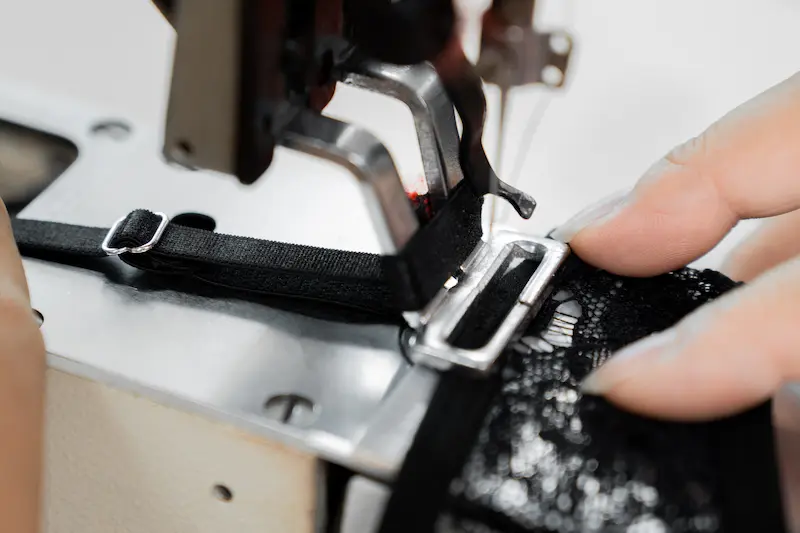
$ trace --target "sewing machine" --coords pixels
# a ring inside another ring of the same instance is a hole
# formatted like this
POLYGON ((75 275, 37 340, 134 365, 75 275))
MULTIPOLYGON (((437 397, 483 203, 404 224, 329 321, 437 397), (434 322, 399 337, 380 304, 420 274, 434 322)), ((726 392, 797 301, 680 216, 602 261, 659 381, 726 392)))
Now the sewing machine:
MULTIPOLYGON (((97 270, 26 258, 26 269, 49 350, 46 531, 158 532, 193 531, 375 531, 387 496, 436 385, 437 370, 455 365, 484 373, 530 312, 566 252, 566 246, 517 233, 479 241, 438 272, 441 287, 427 288, 401 311, 409 327, 319 318, 244 300, 151 285, 121 260, 97 270), (478 349, 449 345, 455 327, 515 248, 539 265, 508 317, 478 349)), ((555 88, 562 83, 572 43, 566 34, 539 33, 533 26, 533 0, 498 1, 486 14, 481 56, 474 66, 461 51, 456 12, 450 0, 394 2, 197 1, 155 3, 178 32, 164 138, 74 106, 42 109, 34 94, 4 94, 0 100, 0 117, 25 126, 21 146, 50 145, 49 155, 24 172, 64 173, 30 203, 20 202, 20 218, 105 227, 140 207, 163 213, 163 224, 135 249, 113 245, 116 228, 109 230, 102 249, 123 259, 156 247, 167 223, 297 243, 297 229, 313 224, 316 247, 401 256, 449 207, 457 190, 501 196, 524 218, 533 214, 534 199, 497 178, 481 144, 486 109, 481 77, 504 88, 542 82, 546 66, 563 74, 549 80, 555 88), (408 194, 388 149, 369 131, 322 113, 337 83, 391 96, 410 108, 422 158, 425 186, 408 194), (315 166, 302 153, 320 158, 315 166)), ((429 272, 410 261, 412 278, 425 280, 429 272)))
MULTIPOLYGON (((438 382, 437 367, 469 364, 477 373, 492 359, 447 359, 448 347, 414 348, 405 328, 384 324, 351 324, 311 317, 243 299, 187 293, 168 284, 137 283, 134 269, 111 258, 103 272, 26 258, 26 269, 49 349, 47 531, 375 531, 391 486, 438 382)), ((461 181, 529 207, 525 193, 504 187, 485 170, 473 184, 475 164, 464 164, 448 85, 470 77, 442 76, 443 57, 458 26, 425 27, 432 18, 417 19, 424 29, 414 33, 412 17, 395 26, 369 2, 352 2, 354 22, 367 20, 366 31, 345 34, 370 52, 354 57, 338 38, 336 9, 317 18, 312 32, 309 17, 296 19, 291 76, 276 68, 265 80, 251 78, 283 49, 273 42, 248 58, 241 47, 275 33, 285 19, 237 11, 250 5, 279 14, 282 2, 186 2, 157 5, 178 32, 164 131, 117 118, 118 109, 49 97, 41 90, 0 85, 0 118, 25 127, 15 139, 16 155, 27 146, 44 145, 19 172, 59 179, 31 201, 20 202, 21 217, 109 228, 133 209, 146 208, 165 213, 172 221, 236 235, 378 254, 397 249, 445 207, 461 181), (413 116, 398 128, 416 134, 426 184, 419 188, 405 168, 408 157, 389 152, 396 171, 369 175, 350 155, 380 153, 383 171, 390 166, 380 139, 352 126, 387 105, 385 94, 408 106, 413 116), (349 106, 330 105, 320 114, 335 81, 349 106), (424 210, 407 198, 409 190, 428 199, 424 210), (335 115, 339 136, 320 137, 335 115), (346 131, 363 141, 336 152, 348 138, 346 131), (269 116, 270 128, 259 130, 255 117, 269 116), (433 37, 422 43, 406 36, 421 34, 433 37), (261 29, 238 24, 264 20, 261 29), (386 186, 392 200, 380 202, 386 186), (346 92, 357 87, 373 94, 346 92)), ((526 9, 489 12, 480 53, 469 54, 477 74, 506 95, 510 87, 529 83, 560 86, 572 47, 568 35, 539 32, 532 20, 533 1, 496 2, 526 9)), ((436 331, 424 310, 404 316, 415 331, 436 331)), ((417 4, 419 17, 429 8, 449 22, 448 3, 417 4)), ((754 90, 739 84, 742 94, 721 103, 721 112, 754 90)), ((661 154, 640 153, 642 165, 661 154)), ((547 180, 535 195, 548 194, 547 180)), ((712 117, 697 117, 699 127, 712 117)))

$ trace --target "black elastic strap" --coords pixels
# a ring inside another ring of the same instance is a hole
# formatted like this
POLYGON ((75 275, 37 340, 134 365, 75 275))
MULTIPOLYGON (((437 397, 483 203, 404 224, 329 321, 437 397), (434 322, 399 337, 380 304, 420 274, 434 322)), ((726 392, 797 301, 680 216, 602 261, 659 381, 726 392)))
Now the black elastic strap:
POLYGON ((384 264, 391 286, 404 288, 404 308, 414 310, 423 308, 436 295, 443 285, 464 262, 482 238, 481 216, 482 212, 482 199, 475 196, 469 187, 462 183, 456 189, 440 212, 412 237, 408 244, 395 256, 384 256, 384 264))
MULTIPOLYGON (((224 234, 170 223, 155 246, 143 254, 126 253, 119 256, 126 263, 139 269, 163 275, 177 276, 240 292, 309 301, 313 306, 319 303, 359 310, 397 322, 404 311, 418 310, 426 305, 448 278, 457 270, 481 238, 480 215, 482 200, 474 196, 468 188, 459 185, 446 206, 412 238, 408 245, 395 256, 384 256, 285 243, 224 234)), ((107 257, 100 246, 110 229, 16 218, 12 223, 17 244, 23 255, 67 264, 79 259, 107 257)), ((150 211, 138 210, 131 213, 121 222, 109 243, 114 248, 142 246, 153 238, 162 219, 150 211)))
POLYGON ((450 483, 460 473, 474 445, 492 401, 498 393, 501 382, 497 375, 479 378, 455 371, 443 374, 396 480, 382 519, 380 533, 432 533, 437 520, 447 500, 450 483))
MULTIPOLYGON (((153 250, 139 254, 128 253, 118 256, 125 262, 139 269, 160 274, 186 276, 202 282, 248 292, 315 300, 369 310, 379 314, 397 313, 381 263, 380 256, 290 244, 222 234, 170 223, 153 250)), ((79 258, 99 258, 107 256, 100 246, 109 229, 22 219, 15 219, 13 226, 18 246, 24 255, 52 260, 79 258)), ((155 233, 162 219, 145 209, 133 212, 122 222, 109 243, 111 247, 136 247, 147 243, 155 233)))
MULTIPOLYGON (((454 369, 443 374, 393 487, 393 491, 383 516, 380 533, 431 533, 438 517, 448 498, 448 490, 453 479, 459 475, 476 441, 489 409, 500 390, 502 380, 496 372, 487 376, 477 376, 454 369)), ((484 291, 490 298, 477 300, 480 313, 467 312, 456 328, 456 337, 449 340, 457 347, 475 349, 485 345, 499 324, 506 316, 533 274, 536 266, 524 261, 502 265, 484 291)))

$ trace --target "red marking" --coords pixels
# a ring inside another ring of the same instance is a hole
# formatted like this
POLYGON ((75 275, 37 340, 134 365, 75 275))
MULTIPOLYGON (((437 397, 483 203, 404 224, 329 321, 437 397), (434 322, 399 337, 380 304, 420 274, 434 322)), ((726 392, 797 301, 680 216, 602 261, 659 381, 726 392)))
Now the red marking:
POLYGON ((408 192, 407 193, 409 200, 410 200, 415 211, 424 215, 425 220, 430 220, 433 216, 432 208, 429 196, 426 194, 420 194, 414 191, 408 192))

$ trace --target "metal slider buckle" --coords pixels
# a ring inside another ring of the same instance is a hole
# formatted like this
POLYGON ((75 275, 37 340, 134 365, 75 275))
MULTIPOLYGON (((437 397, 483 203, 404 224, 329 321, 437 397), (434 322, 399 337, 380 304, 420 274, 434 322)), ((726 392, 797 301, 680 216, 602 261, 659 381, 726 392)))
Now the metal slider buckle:
POLYGON ((537 238, 514 232, 501 232, 490 241, 479 244, 468 259, 454 285, 441 291, 421 315, 417 332, 408 340, 409 354, 416 361, 438 369, 446 369, 457 366, 483 373, 488 373, 502 352, 528 320, 536 314, 548 293, 552 279, 569 254, 569 248, 566 244, 548 239, 537 238), (479 348, 465 348, 454 345, 452 337, 474 304, 480 304, 481 293, 494 287, 490 284, 503 270, 524 261, 530 261, 529 268, 536 268, 520 292, 514 292, 516 302, 507 302, 508 312, 497 327, 479 348))
POLYGON ((115 256, 127 253, 139 254, 147 252, 156 246, 161 238, 169 223, 169 217, 164 213, 159 212, 154 214, 159 217, 161 220, 151 239, 146 243, 137 247, 126 247, 116 248, 110 247, 110 243, 117 231, 120 225, 127 219, 129 215, 123 217, 116 221, 107 234, 101 245, 101 249, 109 256, 115 256))

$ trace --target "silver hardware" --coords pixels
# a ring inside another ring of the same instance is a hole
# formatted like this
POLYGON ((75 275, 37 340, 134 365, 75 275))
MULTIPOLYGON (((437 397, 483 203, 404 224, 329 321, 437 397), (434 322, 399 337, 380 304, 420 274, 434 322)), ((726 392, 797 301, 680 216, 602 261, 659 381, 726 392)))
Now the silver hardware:
POLYGON ((116 248, 110 247, 110 243, 119 227, 127 218, 127 215, 116 221, 107 234, 101 246, 103 252, 110 256, 114 256, 129 253, 138 254, 147 252, 156 246, 166 229, 169 222, 169 218, 165 213, 154 213, 162 219, 152 238, 146 244, 136 247, 128 247, 116 248))
POLYGON ((284 146, 331 161, 349 170, 361 184, 373 224, 381 244, 382 252, 386 255, 391 255, 402 249, 420 227, 409 201, 391 156, 387 149, 373 134, 362 128, 305 110, 300 110, 284 131, 281 141, 284 146))
POLYGON ((346 70, 343 74, 343 80, 346 84, 393 97, 407 105, 413 116, 424 168, 424 172, 429 194, 434 204, 434 209, 449 196, 449 192, 464 178, 459 158, 459 136, 453 106, 435 68, 429 63, 407 66, 393 65, 372 60, 349 61, 345 66, 346 70))
POLYGON ((534 316, 546 296, 554 275, 569 253, 567 244, 547 239, 537 238, 514 232, 498 232, 490 242, 481 243, 472 254, 463 267, 463 273, 449 289, 443 289, 421 315, 419 333, 408 342, 412 359, 436 368, 445 369, 455 365, 481 372, 489 371, 501 353, 528 320, 534 316), (485 345, 477 349, 466 349, 453 346, 448 340, 470 307, 493 278, 515 248, 521 249, 540 263, 504 320, 485 345))

